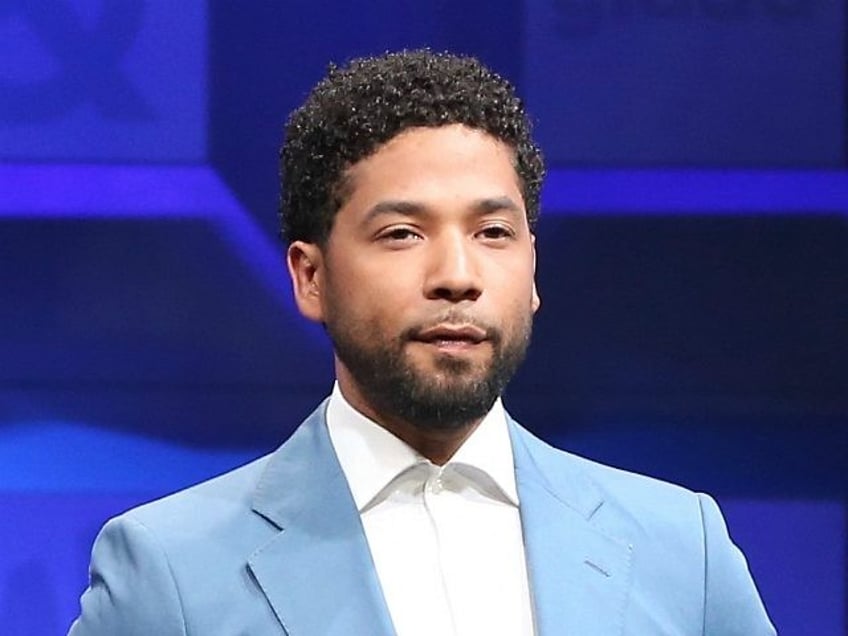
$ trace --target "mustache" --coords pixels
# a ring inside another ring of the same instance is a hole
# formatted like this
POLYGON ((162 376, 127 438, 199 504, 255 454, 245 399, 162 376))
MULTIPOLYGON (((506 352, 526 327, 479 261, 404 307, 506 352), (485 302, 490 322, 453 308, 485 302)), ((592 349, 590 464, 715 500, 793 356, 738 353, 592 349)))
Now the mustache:
POLYGON ((400 340, 404 342, 418 340, 422 334, 429 330, 442 326, 457 327, 471 326, 485 333, 485 339, 496 345, 500 344, 503 338, 502 332, 499 328, 476 317, 459 310, 451 310, 440 315, 415 324, 403 330, 400 335, 400 340))

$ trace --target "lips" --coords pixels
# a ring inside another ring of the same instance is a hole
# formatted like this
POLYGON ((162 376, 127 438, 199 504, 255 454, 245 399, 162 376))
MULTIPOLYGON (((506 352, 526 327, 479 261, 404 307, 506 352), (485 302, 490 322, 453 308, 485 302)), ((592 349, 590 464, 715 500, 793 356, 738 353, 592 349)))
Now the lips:
POLYGON ((487 340, 487 334, 485 330, 479 327, 472 325, 461 325, 441 324, 432 327, 426 328, 416 333, 414 338, 416 341, 443 346, 460 345, 474 345, 479 344, 487 340))

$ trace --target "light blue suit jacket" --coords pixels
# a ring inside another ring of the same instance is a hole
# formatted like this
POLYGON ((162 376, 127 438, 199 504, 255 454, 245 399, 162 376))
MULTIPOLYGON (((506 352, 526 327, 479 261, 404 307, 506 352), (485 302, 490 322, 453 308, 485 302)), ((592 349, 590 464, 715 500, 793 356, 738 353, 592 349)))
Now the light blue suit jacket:
MULTIPOLYGON (((327 433, 322 404, 276 452, 225 475, 128 512, 107 523, 96 540, 92 558, 90 586, 81 599, 82 614, 71 627, 70 636, 235 636, 388 635, 394 633, 357 511, 327 433)), ((669 484, 607 467, 552 448, 510 420, 521 515, 537 633, 541 636, 646 636, 650 635, 763 636, 775 633, 764 610, 742 554, 730 541, 720 512, 712 499, 669 484)))

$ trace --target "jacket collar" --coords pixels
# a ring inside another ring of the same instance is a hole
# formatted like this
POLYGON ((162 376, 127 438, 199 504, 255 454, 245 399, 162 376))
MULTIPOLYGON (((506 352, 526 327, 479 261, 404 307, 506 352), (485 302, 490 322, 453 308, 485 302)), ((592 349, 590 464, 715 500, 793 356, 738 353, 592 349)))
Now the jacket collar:
POLYGON ((253 510, 281 529, 269 542, 257 549, 249 560, 249 567, 287 634, 361 634, 388 635, 394 633, 358 513, 331 445, 324 419, 324 402, 271 457, 255 491, 253 510))
MULTIPOLYGON (((250 556, 249 567, 287 634, 370 634, 387 636, 394 633, 355 503, 333 449, 325 423, 325 401, 270 458, 254 494, 253 510, 278 528, 279 532, 250 556)), ((602 493, 580 467, 577 458, 553 449, 510 419, 509 426, 516 469, 516 477, 537 635, 546 636, 561 634, 620 635, 627 593, 632 546, 605 533, 596 523, 604 504, 602 493)))
POLYGON ((580 466, 582 460, 547 445, 514 422, 510 421, 528 573, 534 604, 536 631, 540 636, 571 634, 611 636, 621 634, 629 588, 632 545, 605 532, 599 521, 603 515, 604 499, 602 493, 580 466))

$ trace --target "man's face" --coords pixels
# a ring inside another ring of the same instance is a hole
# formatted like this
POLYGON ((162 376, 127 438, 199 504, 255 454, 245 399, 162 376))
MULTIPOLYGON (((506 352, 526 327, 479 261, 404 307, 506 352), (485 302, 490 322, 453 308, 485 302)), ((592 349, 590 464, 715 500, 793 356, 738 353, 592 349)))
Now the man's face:
POLYGON ((336 217, 325 247, 295 243, 288 254, 299 305, 305 315, 325 323, 335 349, 337 378, 347 399, 362 412, 380 422, 400 419, 421 429, 451 429, 469 424, 485 415, 523 358, 530 336, 532 317, 539 304, 534 283, 535 252, 510 148, 486 134, 457 124, 438 128, 409 128, 347 171, 347 197, 336 217))

